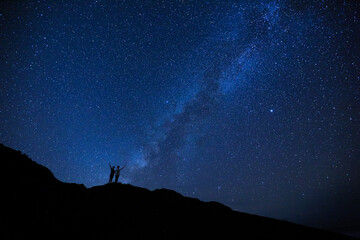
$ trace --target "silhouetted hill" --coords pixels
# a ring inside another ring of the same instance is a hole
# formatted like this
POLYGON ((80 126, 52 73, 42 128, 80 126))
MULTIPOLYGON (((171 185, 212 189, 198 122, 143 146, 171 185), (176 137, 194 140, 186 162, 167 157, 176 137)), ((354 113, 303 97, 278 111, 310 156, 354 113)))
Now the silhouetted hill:
POLYGON ((171 190, 161 189, 153 191, 125 184, 109 184, 88 188, 82 185, 65 183, 61 182, 54 177, 50 170, 36 163, 18 151, 0 145, 0 155, 2 166, 3 185, 5 190, 4 196, 6 200, 2 217, 5 221, 1 239, 147 239, 204 239, 208 238, 229 239, 328 239, 353 239, 349 237, 286 222, 234 211, 218 202, 205 202, 192 198, 185 197, 171 190))

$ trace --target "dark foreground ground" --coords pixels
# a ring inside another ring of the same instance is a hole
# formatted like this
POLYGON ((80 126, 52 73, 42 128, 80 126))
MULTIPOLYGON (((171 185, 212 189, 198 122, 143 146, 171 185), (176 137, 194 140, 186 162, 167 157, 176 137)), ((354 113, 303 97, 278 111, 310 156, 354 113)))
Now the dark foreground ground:
POLYGON ((56 179, 49 169, 36 163, 18 151, 0 145, 0 151, 3 199, 2 214, 1 239, 328 239, 354 239, 346 236, 273 219, 237 212, 217 202, 203 202, 199 200, 182 196, 174 191, 162 189, 152 191, 134 186, 121 184, 110 184, 89 188, 82 185, 63 183, 56 179))

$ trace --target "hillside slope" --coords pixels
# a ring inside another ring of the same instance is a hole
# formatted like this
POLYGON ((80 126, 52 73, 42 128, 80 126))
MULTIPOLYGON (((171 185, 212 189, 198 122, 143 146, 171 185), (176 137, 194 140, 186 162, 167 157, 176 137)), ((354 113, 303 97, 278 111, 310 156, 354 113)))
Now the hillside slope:
POLYGON ((315 238, 332 239, 352 239, 350 237, 263 217, 237 212, 217 202, 203 202, 197 199, 185 197, 174 191, 163 189, 153 191, 125 184, 110 184, 88 188, 82 185, 64 183, 56 179, 50 170, 36 163, 18 151, 0 145, 0 157, 2 164, 2 171, 4 195, 6 200, 2 217, 5 221, 4 230, 1 231, 2 239, 28 239, 34 237, 38 239, 112 239, 116 238, 131 239, 203 239, 207 238, 232 239, 311 239, 315 238))

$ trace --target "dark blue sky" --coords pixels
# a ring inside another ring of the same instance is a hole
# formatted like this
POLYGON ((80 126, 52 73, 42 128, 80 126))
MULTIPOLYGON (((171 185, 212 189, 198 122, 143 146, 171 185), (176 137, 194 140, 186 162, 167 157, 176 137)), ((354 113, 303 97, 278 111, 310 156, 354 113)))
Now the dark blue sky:
POLYGON ((26 153, 34 160, 46 166, 62 181, 82 183, 89 187, 106 183, 109 175, 108 162, 117 165, 127 165, 120 178, 123 182, 152 189, 159 188, 173 189, 185 195, 207 200, 219 201, 237 210, 347 233, 359 232, 360 226, 360 71, 360 5, 358 1, 222 1, 97 1, 3 1, 0 5, 0 97, 0 142, 26 153))

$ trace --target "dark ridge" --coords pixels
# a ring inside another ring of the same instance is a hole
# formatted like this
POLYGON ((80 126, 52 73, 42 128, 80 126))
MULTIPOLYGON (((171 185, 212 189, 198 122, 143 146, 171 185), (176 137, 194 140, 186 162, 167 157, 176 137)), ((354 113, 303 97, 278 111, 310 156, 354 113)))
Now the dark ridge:
POLYGON ((2 239, 166 239, 300 239, 354 239, 347 236, 307 227, 283 221, 237 212, 217 202, 204 202, 193 198, 185 197, 175 191, 164 189, 150 190, 126 184, 107 184, 90 188, 81 185, 64 183, 56 179, 49 169, 36 163, 20 152, 1 145, 0 150, 0 156, 2 164, 2 174, 5 187, 5 203, 2 217, 5 221, 1 235, 2 239))
POLYGON ((43 166, 38 164, 30 159, 27 155, 13 149, 3 146, 5 145, 0 144, 2 172, 3 177, 12 183, 22 183, 28 185, 36 185, 51 184, 59 182, 54 176, 50 170, 43 166))

